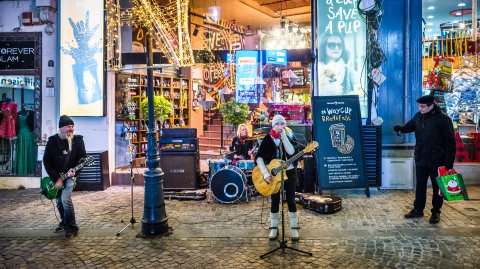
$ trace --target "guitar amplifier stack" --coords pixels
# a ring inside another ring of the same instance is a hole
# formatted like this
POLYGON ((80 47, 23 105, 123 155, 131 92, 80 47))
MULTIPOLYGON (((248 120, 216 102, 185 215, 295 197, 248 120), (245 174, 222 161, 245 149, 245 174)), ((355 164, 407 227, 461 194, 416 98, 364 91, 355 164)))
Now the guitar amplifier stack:
POLYGON ((160 165, 163 172, 163 188, 166 190, 186 190, 197 189, 199 186, 200 167, 199 154, 199 148, 196 128, 175 128, 173 129, 163 129, 161 135, 159 144, 160 156, 160 165))

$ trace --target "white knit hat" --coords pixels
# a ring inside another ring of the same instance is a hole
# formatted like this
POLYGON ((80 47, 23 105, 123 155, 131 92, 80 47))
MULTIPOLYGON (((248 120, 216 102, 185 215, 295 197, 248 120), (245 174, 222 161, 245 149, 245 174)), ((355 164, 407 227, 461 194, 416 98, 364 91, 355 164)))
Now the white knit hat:
POLYGON ((282 122, 286 124, 286 122, 285 118, 281 115, 278 115, 278 114, 274 116, 272 120, 272 127, 274 127, 277 123, 282 122))

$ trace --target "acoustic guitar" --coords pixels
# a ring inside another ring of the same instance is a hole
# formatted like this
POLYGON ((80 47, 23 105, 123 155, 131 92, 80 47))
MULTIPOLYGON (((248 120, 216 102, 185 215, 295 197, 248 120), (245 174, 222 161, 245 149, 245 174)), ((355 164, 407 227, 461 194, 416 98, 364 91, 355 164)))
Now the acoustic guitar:
POLYGON ((286 173, 286 168, 292 163, 307 153, 313 152, 318 146, 318 142, 314 141, 307 145, 304 149, 293 156, 287 161, 285 161, 278 159, 274 159, 266 166, 270 173, 272 177, 272 181, 269 183, 265 182, 264 178, 259 167, 255 166, 252 172, 252 180, 257 191, 264 196, 269 196, 276 193, 280 191, 282 174, 283 172, 284 180, 288 179, 287 178, 286 173))
MULTIPOLYGON (((47 176, 41 179, 41 185, 40 183, 41 192, 47 199, 52 200, 56 198, 59 189, 55 186, 55 184, 51 178, 47 176)), ((74 173, 75 173, 83 168, 83 167, 92 165, 94 161, 94 159, 91 155, 81 159, 78 165, 71 169, 74 173)), ((62 180, 64 180, 68 179, 67 175, 62 173, 60 173, 62 180)))

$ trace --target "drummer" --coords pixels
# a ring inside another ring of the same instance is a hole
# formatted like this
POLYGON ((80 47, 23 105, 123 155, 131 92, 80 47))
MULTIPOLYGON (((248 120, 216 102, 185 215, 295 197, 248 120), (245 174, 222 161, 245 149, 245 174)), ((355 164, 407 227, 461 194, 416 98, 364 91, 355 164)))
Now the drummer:
POLYGON ((233 166, 237 160, 251 160, 252 155, 252 151, 254 147, 254 139, 249 139, 250 137, 247 126, 246 124, 240 124, 237 129, 236 135, 233 139, 229 149, 233 153, 229 156, 231 157, 233 166))

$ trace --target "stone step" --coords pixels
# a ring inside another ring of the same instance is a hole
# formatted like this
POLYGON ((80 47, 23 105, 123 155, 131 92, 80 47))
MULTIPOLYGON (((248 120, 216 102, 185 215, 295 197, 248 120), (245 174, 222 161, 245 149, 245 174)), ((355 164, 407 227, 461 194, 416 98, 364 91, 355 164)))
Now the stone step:
MULTIPOLYGON (((220 137, 213 137, 209 138, 205 137, 200 137, 199 139, 199 143, 200 145, 204 144, 208 144, 220 146, 221 145, 221 141, 220 137)), ((228 146, 231 144, 232 140, 233 139, 224 139, 223 142, 224 146, 228 146)))
MULTIPOLYGON (((203 137, 208 137, 206 138, 215 137, 220 137, 221 135, 221 134, 220 130, 216 131, 217 130, 213 131, 204 131, 204 134, 198 138, 203 137)), ((232 139, 236 136, 235 132, 231 132, 227 131, 224 130, 223 135, 224 139, 232 139)))
MULTIPOLYGON (((207 130, 210 131, 220 131, 222 127, 221 126, 220 124, 211 124, 207 126, 207 130)), ((223 125, 223 130, 229 132, 236 132, 236 130, 234 130, 234 127, 230 125, 223 125)))
MULTIPOLYGON (((220 143, 216 144, 206 143, 199 143, 199 150, 202 151, 215 151, 219 152, 221 150, 220 143)), ((229 146, 229 145, 225 144, 223 150, 227 150, 229 146)))

